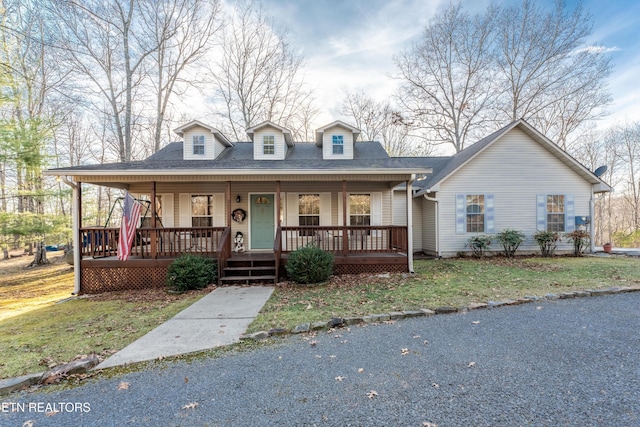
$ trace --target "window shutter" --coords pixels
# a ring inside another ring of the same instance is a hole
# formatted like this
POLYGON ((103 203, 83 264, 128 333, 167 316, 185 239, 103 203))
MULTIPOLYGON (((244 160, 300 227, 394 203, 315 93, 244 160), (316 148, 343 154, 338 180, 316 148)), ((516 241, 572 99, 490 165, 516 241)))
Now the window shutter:
POLYGON ((465 229, 466 216, 465 213, 465 194, 456 194, 455 210, 456 214, 456 234, 464 234, 466 230, 465 229))
POLYGON ((286 211, 286 226, 298 226, 299 224, 298 218, 299 214, 299 205, 298 207, 299 199, 299 195, 296 193, 287 193, 286 198, 287 202, 286 211))
POLYGON ((375 192, 371 194, 371 225, 382 225, 382 192, 375 192))
POLYGON ((326 192, 324 193, 320 193, 320 211, 319 226, 331 226, 331 193, 326 192))
POLYGON ((174 221, 174 194, 162 194, 160 195, 162 202, 162 226, 170 228, 175 226, 174 221))
POLYGON ((226 212, 225 205, 225 193, 217 193, 213 195, 213 214, 212 223, 214 227, 221 227, 225 226, 225 215, 226 217, 225 210, 226 212))
POLYGON ((487 194, 485 197, 485 233, 495 233, 494 220, 494 196, 491 194, 487 194))
POLYGON ((546 231, 547 224, 546 223, 547 214, 546 205, 546 195, 540 194, 537 197, 537 202, 536 215, 537 219, 536 226, 537 231, 546 231))
POLYGON ((567 194, 565 197, 565 232, 573 232, 575 229, 575 215, 574 202, 574 198, 573 194, 567 194))
POLYGON ((186 193, 179 193, 179 227, 192 227, 191 214, 191 199, 190 194, 186 193))

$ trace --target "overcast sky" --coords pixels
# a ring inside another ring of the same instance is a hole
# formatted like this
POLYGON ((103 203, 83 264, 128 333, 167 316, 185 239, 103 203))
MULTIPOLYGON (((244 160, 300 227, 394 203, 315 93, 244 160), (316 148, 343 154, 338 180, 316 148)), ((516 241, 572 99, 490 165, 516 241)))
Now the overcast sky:
MULTIPOLYGON (((314 87, 321 112, 320 123, 329 122, 339 117, 340 99, 345 90, 362 89, 380 100, 392 94, 397 83, 390 76, 396 72, 392 57, 417 39, 433 14, 447 6, 450 1, 430 0, 263 0, 264 7, 280 26, 288 31, 292 43, 303 52, 306 62, 307 81, 314 87)), ((594 30, 589 42, 609 49, 615 67, 609 83, 614 102, 610 107, 611 114, 602 125, 619 122, 640 120, 640 0, 584 0, 585 9, 593 16, 594 30)), ((490 0, 465 0, 465 9, 471 12, 484 10, 490 0)), ((520 0, 502 0, 499 4, 517 4, 520 0)), ((568 7, 573 8, 577 1, 567 0, 568 7)), ((552 0, 541 0, 540 4, 552 4, 552 0)))

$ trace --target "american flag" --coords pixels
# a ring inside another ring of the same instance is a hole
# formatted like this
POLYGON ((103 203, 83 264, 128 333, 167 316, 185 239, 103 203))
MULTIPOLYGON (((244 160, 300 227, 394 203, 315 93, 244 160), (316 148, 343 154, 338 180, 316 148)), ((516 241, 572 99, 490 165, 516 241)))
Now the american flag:
POLYGON ((118 241, 118 258, 121 260, 127 260, 130 254, 132 242, 135 236, 138 223, 140 219, 140 213, 142 205, 133 198, 129 192, 126 192, 124 199, 123 215, 121 223, 119 240, 118 241))

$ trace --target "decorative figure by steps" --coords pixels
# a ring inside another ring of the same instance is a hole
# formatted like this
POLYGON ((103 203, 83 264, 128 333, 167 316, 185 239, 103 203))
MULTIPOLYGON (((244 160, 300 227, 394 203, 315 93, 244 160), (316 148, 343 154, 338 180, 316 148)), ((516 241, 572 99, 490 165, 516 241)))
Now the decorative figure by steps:
POLYGON ((245 250, 243 233, 239 231, 235 235, 234 240, 234 251, 237 252, 244 252, 245 250))

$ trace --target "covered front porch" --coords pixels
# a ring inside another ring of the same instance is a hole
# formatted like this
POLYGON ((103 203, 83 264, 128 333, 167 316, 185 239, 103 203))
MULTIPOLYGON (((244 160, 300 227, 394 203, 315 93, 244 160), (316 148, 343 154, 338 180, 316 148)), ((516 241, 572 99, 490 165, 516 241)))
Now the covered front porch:
POLYGON ((184 227, 139 228, 128 261, 122 261, 117 258, 117 244, 120 229, 92 227, 80 229, 82 245, 80 266, 81 276, 81 289, 83 293, 96 293, 111 290, 137 289, 164 286, 167 266, 182 253, 192 253, 217 259, 219 283, 258 282, 276 281, 285 276, 284 269, 289 254, 296 249, 312 244, 334 254, 335 274, 349 274, 408 271, 408 249, 407 226, 375 226, 307 227, 281 226, 277 229, 272 250, 260 250, 239 253, 232 251, 231 227, 184 227))

